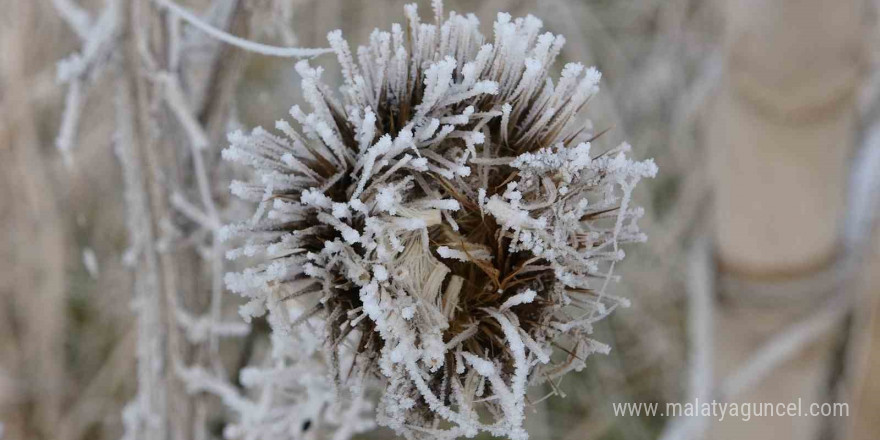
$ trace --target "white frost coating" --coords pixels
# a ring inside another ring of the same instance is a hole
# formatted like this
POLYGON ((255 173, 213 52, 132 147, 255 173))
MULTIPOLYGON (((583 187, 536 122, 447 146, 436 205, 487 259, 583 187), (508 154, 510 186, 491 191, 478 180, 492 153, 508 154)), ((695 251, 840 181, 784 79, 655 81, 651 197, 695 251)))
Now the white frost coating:
POLYGON ((383 187, 378 192, 376 196, 376 205, 379 211, 386 212, 394 216, 397 213, 398 201, 401 197, 394 187, 383 187))
POLYGON ((331 208, 333 205, 333 203, 330 198, 329 198, 320 192, 314 189, 304 190, 301 194, 300 199, 303 204, 317 207, 322 208, 331 208))
POLYGON ((546 227, 546 221, 540 218, 538 219, 532 218, 527 211, 522 210, 515 208, 512 204, 505 202, 498 196, 492 196, 486 204, 487 211, 506 227, 513 229, 520 229, 524 228, 533 229, 541 229, 546 227))
POLYGON ((351 213, 347 204, 343 203, 333 203, 332 208, 332 215, 336 218, 341 220, 350 217, 351 213))
POLYGON ((95 252, 89 247, 85 247, 82 252, 82 257, 83 263, 86 269, 89 274, 93 279, 97 279, 99 272, 99 268, 97 258, 95 252))
POLYGON ((460 261, 491 260, 491 254, 487 251, 483 249, 477 249, 465 251, 450 248, 446 246, 441 246, 437 248, 437 253, 443 258, 455 259, 460 261))
POLYGON ((491 376, 495 374, 495 368, 494 364, 490 361, 477 356, 471 353, 467 352, 461 352, 462 357, 473 367, 476 372, 482 376, 487 377, 491 376))
POLYGON ((373 267, 373 271, 375 278, 379 281, 386 281, 388 278, 388 274, 387 270, 384 266, 380 265, 374 265, 373 267))
POLYGON ((525 291, 512 296, 508 299, 501 305, 500 310, 505 310, 514 306, 522 304, 527 304, 533 302, 537 295, 537 292, 531 289, 524 290, 525 291))
MULTIPOLYGON (((565 38, 541 31, 540 19, 499 14, 494 26, 494 38, 481 35, 476 17, 444 12, 440 1, 433 1, 434 22, 423 23, 414 4, 405 8, 407 25, 372 32, 368 44, 353 50, 338 30, 327 35, 341 69, 343 85, 335 90, 321 82, 322 69, 297 62, 306 106, 294 105, 289 113, 300 127, 279 120, 276 135, 261 129, 230 135, 224 158, 251 165, 256 178, 231 186, 237 196, 259 204, 252 222, 222 228, 221 237, 236 236, 245 241, 227 256, 266 258, 262 264, 226 276, 227 288, 250 300, 240 311, 246 318, 265 315, 272 326, 276 368, 297 370, 302 363, 324 373, 305 386, 297 377, 270 373, 244 381, 270 394, 280 392, 288 406, 266 403, 271 414, 287 414, 292 405, 309 405, 312 390, 322 390, 315 405, 348 405, 361 422, 363 395, 378 395, 374 421, 409 439, 474 437, 482 431, 499 438, 528 439, 524 426, 527 387, 584 367, 583 358, 608 347, 590 339, 591 326, 626 301, 604 292, 613 277, 612 265, 623 259, 622 244, 645 241, 636 223, 644 211, 629 204, 638 181, 657 172, 653 161, 632 161, 627 144, 607 151, 577 114, 598 90, 599 72, 576 63, 564 66, 560 79, 550 77, 565 38), (554 343, 567 348, 552 361, 554 343)), ((340 439, 356 432, 340 422, 340 439)), ((304 438, 298 430, 287 437, 304 438)))

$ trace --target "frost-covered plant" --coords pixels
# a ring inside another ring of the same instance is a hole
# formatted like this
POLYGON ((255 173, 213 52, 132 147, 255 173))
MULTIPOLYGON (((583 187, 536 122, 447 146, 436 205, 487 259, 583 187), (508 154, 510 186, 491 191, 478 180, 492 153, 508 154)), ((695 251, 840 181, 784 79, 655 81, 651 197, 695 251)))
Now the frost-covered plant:
MULTIPOLYGON (((240 312, 247 318, 266 314, 273 329, 278 365, 313 364, 319 357, 326 392, 320 405, 351 408, 372 388, 380 391, 375 421, 409 438, 471 437, 482 431, 515 439, 528 438, 523 426, 527 387, 582 368, 588 354, 609 348, 590 338, 592 324, 626 301, 604 293, 616 262, 624 258, 620 243, 645 241, 636 224, 643 210, 630 206, 630 196, 639 179, 656 174, 654 162, 627 159, 628 144, 597 154, 591 148, 596 135, 579 113, 598 90, 600 72, 576 63, 565 65, 558 80, 550 79, 551 68, 564 43, 564 37, 540 32, 542 21, 532 16, 515 19, 501 12, 494 25, 494 41, 486 41, 474 15, 443 14, 441 1, 434 1, 435 23, 421 23, 415 5, 406 6, 407 26, 393 25, 390 32, 374 30, 368 43, 353 54, 338 30, 327 35, 345 78, 338 95, 321 81, 322 70, 302 61, 296 65, 311 113, 295 105, 289 113, 301 128, 297 130, 284 120, 275 123, 280 136, 257 127, 251 134, 232 133, 223 157, 249 164, 258 172, 253 183, 233 182, 232 193, 260 204, 251 221, 225 228, 228 236, 241 236, 245 242, 227 256, 262 258, 262 264, 226 276, 228 288, 250 299, 240 312), (307 332, 322 342, 321 350, 296 348, 307 332)), ((272 378, 270 386, 289 391, 297 377, 290 374, 272 378)), ((297 419, 285 432, 292 438, 314 426, 297 419)), ((280 392, 279 409, 292 396, 280 392)), ((357 428, 336 435, 342 439, 357 428)), ((262 437, 252 430, 247 438, 262 437)))

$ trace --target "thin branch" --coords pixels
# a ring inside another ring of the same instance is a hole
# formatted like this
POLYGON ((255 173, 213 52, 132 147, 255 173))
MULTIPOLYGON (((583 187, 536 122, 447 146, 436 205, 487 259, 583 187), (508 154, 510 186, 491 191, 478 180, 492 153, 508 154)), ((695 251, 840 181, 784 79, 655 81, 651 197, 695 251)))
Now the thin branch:
POLYGON ((82 40, 86 40, 89 36, 91 25, 91 18, 86 10, 70 0, 53 0, 52 2, 54 7, 58 13, 77 35, 82 40))
POLYGON ((218 229, 222 226, 216 219, 210 217, 184 198, 180 193, 174 192, 170 198, 170 202, 173 207, 192 221, 210 231, 214 231, 218 229))
MULTIPOLYGON (((171 202, 181 209, 189 212, 192 217, 212 232, 211 263, 211 292, 210 313, 215 324, 219 322, 222 312, 222 278, 223 268, 222 245, 216 233, 222 224, 210 189, 208 172, 202 155, 209 142, 202 126, 195 117, 187 102, 177 77, 172 74, 162 74, 160 77, 164 84, 165 98, 172 112, 184 128, 190 140, 190 145, 193 162, 194 173, 199 193, 206 212, 202 215, 202 211, 192 205, 186 206, 186 200, 174 193, 171 202)), ((218 356, 219 342, 216 334, 211 333, 209 345, 213 354, 218 356)), ((217 360, 216 366, 223 365, 217 360)))
POLYGON ((809 317, 791 326, 767 342, 755 352, 742 368, 726 379, 718 391, 718 395, 724 399, 729 399, 754 386, 776 368, 805 348, 808 344, 831 331, 834 326, 841 320, 850 306, 845 297, 833 299, 830 305, 821 306, 820 311, 809 317))
POLYGON ((193 154, 198 155, 200 150, 205 149, 209 144, 208 139, 200 124, 193 115, 189 107, 177 77, 171 74, 166 73, 158 75, 163 87, 165 101, 184 129, 193 147, 193 154))
MULTIPOLYGON (((820 311, 809 317, 790 326, 767 341, 748 359, 738 371, 728 376, 710 397, 705 400, 729 401, 757 384, 771 372, 803 350, 812 342, 831 331, 836 324, 843 318, 850 304, 846 297, 835 297, 827 304, 821 306, 820 311)), ((711 418, 703 417, 675 418, 668 426, 660 438, 664 440, 684 440, 700 438, 702 433, 708 428, 711 418)))
POLYGON ((73 80, 68 88, 63 109, 61 126, 56 141, 56 147, 61 152, 65 165, 70 166, 72 162, 71 153, 77 134, 77 128, 81 114, 82 96, 82 81, 78 78, 73 80))
POLYGON ((688 296, 688 328, 690 348, 689 361, 689 369, 690 381, 688 390, 691 397, 698 398, 702 400, 710 397, 712 391, 713 373, 712 360, 713 356, 714 324, 713 281, 712 262, 709 239, 703 238, 698 240, 691 252, 688 259, 689 271, 686 288, 688 296))
POLYGON ((313 57, 332 52, 332 49, 326 48, 314 49, 316 48, 300 48, 282 47, 267 45, 255 42, 229 34, 203 21, 193 13, 169 0, 153 0, 157 5, 166 9, 200 30, 213 37, 228 44, 233 45, 248 51, 269 56, 298 58, 313 57))

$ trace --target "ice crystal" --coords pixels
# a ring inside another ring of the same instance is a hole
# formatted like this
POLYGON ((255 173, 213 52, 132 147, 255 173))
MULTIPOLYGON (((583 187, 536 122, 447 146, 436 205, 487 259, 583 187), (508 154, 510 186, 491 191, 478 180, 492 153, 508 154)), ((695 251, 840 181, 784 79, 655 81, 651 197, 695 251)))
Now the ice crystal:
MULTIPOLYGON (((241 311, 247 317, 268 313, 275 344, 286 346, 280 365, 308 365, 325 380, 310 386, 333 392, 305 392, 298 398, 354 409, 352 420, 360 420, 364 390, 379 390, 375 421, 408 438, 472 437, 481 431, 515 439, 527 439, 523 424, 527 387, 582 368, 585 356, 608 347, 590 338, 591 327, 624 301, 604 292, 616 262, 625 257, 618 244, 645 240, 635 223, 643 210, 629 205, 636 182, 657 172, 652 160, 631 161, 625 144, 596 155, 591 125, 578 114, 598 90, 600 74, 579 64, 567 64, 556 82, 549 76, 565 38, 540 31, 543 23, 533 16, 515 19, 501 12, 494 24, 494 40, 484 39, 474 15, 444 14, 441 2, 434 1, 435 22, 421 23, 415 4, 406 7, 407 28, 394 24, 389 32, 374 30, 367 44, 353 52, 338 30, 327 36, 337 56, 344 81, 336 93, 321 81, 322 69, 301 61, 297 66, 309 112, 293 105, 289 115, 301 126, 297 131, 286 121, 277 121, 278 135, 259 128, 248 134, 232 133, 224 157, 251 165, 258 175, 251 183, 234 182, 233 193, 258 204, 257 214, 246 223, 226 227, 225 235, 241 237, 242 247, 228 255, 262 257, 261 264, 227 276, 227 287, 251 300, 241 311), (320 341, 321 347, 296 349, 298 341, 320 341), (569 347, 552 355, 562 336, 569 347)), ((263 381, 290 400, 298 375, 279 374, 263 381)), ((270 412, 281 415, 290 401, 281 400, 270 412)), ((336 438, 358 431, 349 429, 336 438)))

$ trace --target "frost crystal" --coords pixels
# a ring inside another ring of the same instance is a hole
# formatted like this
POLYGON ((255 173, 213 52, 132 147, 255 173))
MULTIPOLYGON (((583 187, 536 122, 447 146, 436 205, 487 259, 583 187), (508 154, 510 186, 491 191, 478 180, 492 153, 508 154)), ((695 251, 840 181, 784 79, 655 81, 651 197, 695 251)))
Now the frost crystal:
POLYGON ((258 174, 252 183, 233 183, 233 193, 260 204, 255 218, 224 230, 245 243, 227 255, 263 258, 263 264, 226 276, 229 288, 251 300, 241 311, 247 317, 268 313, 282 373, 258 376, 285 397, 264 403, 271 414, 286 414, 295 390, 302 390, 298 398, 352 409, 352 427, 335 432, 342 439, 370 425, 360 419, 364 390, 379 390, 375 421, 408 438, 469 438, 482 431, 515 439, 528 438, 523 426, 526 388, 583 367, 585 356, 608 347, 590 338, 591 326, 625 301, 604 292, 615 263, 624 257, 620 243, 645 241, 636 224, 643 210, 630 206, 631 193, 640 179, 656 175, 654 162, 627 159, 628 144, 598 154, 590 124, 578 114, 598 89, 600 74, 579 64, 567 64, 556 82, 548 76, 565 38, 541 31, 541 21, 531 16, 514 19, 502 12, 494 25, 494 39, 485 39, 474 15, 444 14, 441 2, 434 1, 435 22, 421 23, 415 5, 406 6, 407 30, 395 24, 389 32, 374 30, 368 44, 353 52, 338 30, 327 35, 345 79, 337 94, 320 80, 322 70, 302 61, 297 66, 310 114, 296 105, 289 112, 301 129, 279 120, 279 136, 258 128, 249 134, 233 133, 224 157, 251 165, 258 174), (296 365, 314 369, 305 386, 296 365), (553 357, 552 343, 570 345, 553 357))

